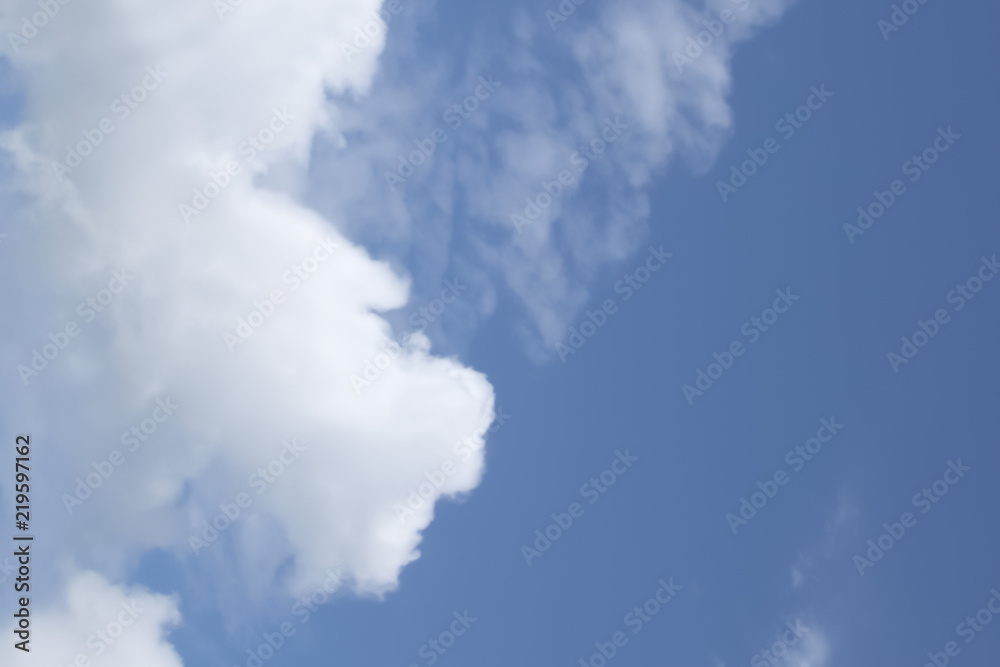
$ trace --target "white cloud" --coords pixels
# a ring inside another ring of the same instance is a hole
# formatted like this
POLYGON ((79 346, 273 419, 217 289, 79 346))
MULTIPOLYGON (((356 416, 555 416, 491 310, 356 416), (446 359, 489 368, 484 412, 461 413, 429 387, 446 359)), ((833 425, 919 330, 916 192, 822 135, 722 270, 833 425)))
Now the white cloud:
MULTIPOLYGON (((282 191, 264 189, 254 180, 304 170, 315 132, 334 125, 326 92, 366 89, 381 48, 376 43, 347 63, 338 46, 379 7, 376 1, 244 3, 220 22, 210 3, 193 0, 168 4, 69 4, 12 59, 26 96, 24 122, 3 138, 22 188, 34 196, 33 223, 22 222, 1 272, 10 318, 4 323, 3 382, 11 422, 58 446, 50 461, 53 486, 66 493, 114 449, 125 451, 118 436, 153 410, 155 398, 168 395, 182 407, 70 517, 56 494, 46 509, 82 564, 118 573, 142 550, 157 545, 191 557, 187 538, 193 529, 246 488, 249 474, 278 455, 282 440, 293 437, 308 449, 255 503, 266 544, 245 542, 243 572, 265 590, 288 558, 294 566, 281 587, 297 593, 315 587, 329 568, 342 567, 360 591, 379 592, 393 587, 401 567, 418 556, 419 533, 433 517, 429 505, 403 525, 392 507, 452 454, 452 445, 491 419, 494 392, 484 376, 416 345, 404 351, 378 383, 358 396, 349 380, 390 338, 389 326, 374 311, 400 307, 408 300, 408 282, 341 236, 335 228, 282 191), (260 329, 230 352, 222 337, 276 288, 286 299, 260 329), (38 375, 21 380, 16 370, 71 320, 83 331, 38 375), (135 278, 92 323, 75 306, 106 287, 114 270, 123 268, 135 278), (320 238, 340 245, 298 289, 282 274, 312 255, 320 238), (100 145, 60 181, 51 166, 85 139, 100 145), (186 224, 178 205, 193 205, 214 171, 222 192, 186 224), (252 160, 239 146, 253 135, 270 143, 252 160), (228 181, 218 174, 228 160, 239 160, 241 170, 228 181)), ((482 454, 469 458, 439 494, 470 490, 479 482, 482 454)), ((6 4, 5 33, 21 19, 12 3, 6 4)), ((245 526, 238 524, 226 536, 239 537, 245 526)))
MULTIPOLYGON (((604 179, 609 201, 596 207, 590 198, 569 200, 537 225, 536 233, 523 235, 514 241, 514 259, 506 259, 505 268, 509 284, 525 300, 539 324, 542 339, 550 346, 565 335, 567 321, 588 297, 581 289, 597 267, 630 256, 645 237, 649 205, 647 189, 653 171, 680 157, 699 170, 708 167, 733 125, 727 100, 731 79, 729 65, 735 45, 778 17, 790 0, 761 0, 751 3, 717 1, 700 11, 683 1, 665 2, 642 1, 600 4, 598 19, 591 24, 572 22, 559 26, 586 85, 578 97, 562 92, 564 115, 525 113, 524 94, 513 96, 536 152, 543 143, 563 160, 577 146, 598 136, 604 119, 621 117, 629 126, 623 137, 606 151, 604 162, 588 168, 604 179), (683 53, 689 37, 695 38, 724 7, 734 12, 736 19, 694 62, 678 71, 673 54, 683 53), (546 275, 537 266, 560 266, 546 275)), ((538 174, 527 172, 530 161, 518 150, 504 164, 511 187, 509 192, 536 193, 538 174)), ((485 200, 485 206, 497 211, 511 211, 511 203, 485 200)), ((596 175, 585 172, 583 195, 596 175)), ((542 87, 532 78, 524 87, 542 87)), ((541 33, 536 41, 551 39, 551 35, 541 33)))
POLYGON ((792 566, 791 573, 793 587, 797 589, 816 577, 814 571, 818 565, 827 565, 836 557, 849 533, 854 530, 860 508, 855 494, 849 487, 840 491, 823 526, 822 538, 801 547, 792 566))
POLYGON ((752 665, 777 665, 783 667, 827 667, 830 654, 829 644, 825 631, 814 622, 803 622, 797 618, 779 627, 773 641, 752 657, 750 661, 752 665))
POLYGON ((810 631, 799 644, 790 648, 784 662, 787 667, 826 667, 829 663, 830 649, 825 635, 819 628, 811 627, 810 631))
POLYGON ((181 667, 182 661, 167 640, 167 633, 181 621, 176 598, 151 593, 142 589, 111 585, 104 577, 92 572, 75 573, 69 580, 63 598, 33 618, 33 637, 30 647, 31 664, 40 665, 90 664, 105 667, 132 667, 137 664, 152 667, 181 667))

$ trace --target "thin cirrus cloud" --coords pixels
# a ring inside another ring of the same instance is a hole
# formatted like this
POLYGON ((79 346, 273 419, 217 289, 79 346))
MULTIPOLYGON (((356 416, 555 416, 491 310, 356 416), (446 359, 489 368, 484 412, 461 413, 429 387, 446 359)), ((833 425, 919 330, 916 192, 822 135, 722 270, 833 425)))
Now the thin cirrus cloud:
POLYGON ((472 30, 471 46, 420 42, 419 27, 428 23, 444 34, 449 29, 426 16, 405 14, 393 19, 394 40, 366 97, 340 99, 342 131, 314 161, 310 199, 320 211, 341 211, 356 235, 393 244, 397 257, 417 257, 435 285, 449 266, 458 265, 478 287, 486 317, 499 287, 511 290, 523 306, 526 350, 538 359, 551 358, 554 345, 564 337, 570 321, 589 300, 588 283, 600 268, 630 256, 645 239, 650 206, 647 190, 653 172, 679 158, 696 170, 706 169, 733 128, 727 97, 731 84, 730 63, 737 45, 779 19, 790 0, 721 0, 698 10, 685 2, 602 3, 587 7, 597 15, 584 16, 583 6, 551 30, 542 7, 512 9, 509 29, 492 23, 472 30), (484 100, 473 100, 455 128, 453 106, 474 95, 481 78, 489 75, 501 85, 484 100), (426 160, 413 154, 436 127, 447 137, 426 160), (592 160, 580 148, 600 138, 609 124, 621 127, 614 142, 591 150, 592 160), (553 185, 562 171, 572 172, 570 182, 559 191, 553 185), (406 66, 416 48, 424 54, 419 68, 406 66), (455 48, 467 50, 456 60, 444 51, 455 48), (327 188, 331 182, 351 184, 347 189, 327 188), (424 247, 420 236, 434 239, 424 247))

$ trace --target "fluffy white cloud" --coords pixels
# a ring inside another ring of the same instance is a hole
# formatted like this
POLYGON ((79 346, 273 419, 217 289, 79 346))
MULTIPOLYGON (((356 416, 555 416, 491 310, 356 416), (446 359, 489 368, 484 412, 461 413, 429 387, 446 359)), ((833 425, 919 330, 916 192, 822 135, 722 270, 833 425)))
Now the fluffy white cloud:
MULTIPOLYGON (((402 523, 393 507, 452 455, 452 445, 492 420, 493 390, 484 376, 451 359, 435 358, 419 337, 397 355, 375 383, 358 393, 350 378, 385 349, 392 332, 376 311, 400 307, 408 301, 408 281, 343 238, 335 226, 296 202, 293 185, 306 165, 316 131, 335 128, 328 93, 366 89, 381 49, 381 35, 348 62, 339 46, 379 8, 376 0, 336 2, 244 3, 220 20, 210 2, 192 0, 168 4, 109 2, 66 5, 11 57, 26 98, 22 122, 3 137, 17 182, 32 196, 4 249, 9 260, 0 268, 8 310, 1 351, 7 422, 34 433, 54 490, 69 494, 118 449, 125 460, 70 516, 55 493, 41 510, 84 565, 119 572, 143 549, 159 545, 194 559, 188 539, 244 491, 254 505, 224 533, 244 546, 235 552, 212 543, 198 562, 210 565, 225 553, 248 578, 267 590, 281 565, 293 564, 279 585, 295 593, 316 587, 329 568, 341 567, 359 591, 379 592, 394 586, 400 568, 418 555, 419 532, 433 517, 430 502, 402 523), (179 406, 148 440, 131 452, 120 434, 154 413, 156 399, 168 397, 179 406), (294 439, 304 451, 258 494, 250 476, 280 456, 285 439, 294 439), (66 347, 48 362, 31 355, 63 340, 66 347), (255 323, 265 320, 245 341, 238 333, 240 319, 255 323), (281 289, 280 304, 263 303, 281 289), (62 338, 70 321, 78 335, 62 338)), ((459 469, 434 496, 468 491, 479 482, 482 452, 459 464, 459 469)), ((18 6, 5 3, 4 33, 19 30, 18 6)))
POLYGON ((73 575, 68 582, 63 598, 33 618, 34 639, 31 644, 30 665, 74 665, 89 664, 104 667, 132 667, 137 664, 152 667, 181 667, 182 661, 167 640, 167 633, 181 621, 176 598, 151 593, 140 588, 129 588, 112 585, 104 577, 92 572, 81 572, 73 575))

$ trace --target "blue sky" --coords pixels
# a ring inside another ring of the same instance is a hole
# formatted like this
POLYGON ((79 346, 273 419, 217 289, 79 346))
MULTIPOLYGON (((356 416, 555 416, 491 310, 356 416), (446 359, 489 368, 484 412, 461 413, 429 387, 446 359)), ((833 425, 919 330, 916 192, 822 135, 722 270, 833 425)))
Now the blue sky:
MULTIPOLYGON (((1000 587, 996 529, 998 313, 1000 282, 990 282, 1000 241, 989 202, 997 172, 996 8, 983 4, 965 11, 928 1, 886 40, 877 24, 893 12, 892 3, 760 3, 763 14, 696 60, 698 80, 665 77, 654 91, 616 59, 616 18, 649 12, 652 44, 683 3, 583 4, 552 32, 544 16, 555 5, 403 1, 381 51, 323 91, 330 122, 305 129, 296 146, 239 187, 288 197, 374 260, 355 260, 360 297, 339 297, 350 270, 327 286, 332 315, 322 327, 426 335, 430 352, 410 349, 384 375, 413 373, 413 382, 377 379, 353 404, 346 388, 336 400, 294 409, 262 398, 245 406, 213 396, 212 389, 253 381, 225 351, 202 372, 222 378, 186 399, 209 402, 204 412, 167 424, 161 437, 192 441, 178 455, 177 489, 149 520, 170 524, 166 512, 199 519, 242 488, 243 471, 274 457, 281 437, 335 438, 339 454, 305 464, 335 485, 368 449, 389 468, 410 466, 401 491, 440 467, 486 407, 505 421, 486 436, 482 465, 416 519, 419 558, 384 557, 359 536, 341 538, 341 526, 370 519, 362 487, 382 488, 377 465, 359 468, 358 491, 291 496, 276 481, 273 501, 198 557, 187 551, 189 527, 154 538, 135 527, 140 519, 101 509, 88 519, 117 537, 106 545, 69 531, 71 561, 133 591, 174 596, 182 621, 166 624, 179 665, 241 665, 285 621, 296 630, 264 664, 412 665, 605 664, 593 655, 625 633, 608 665, 924 665, 955 641, 948 665, 988 665, 1000 657, 1000 620, 960 634, 1000 587), (571 163, 568 155, 615 116, 631 127, 522 235, 509 219, 571 163), (397 192, 386 187, 383 173, 438 126, 448 138, 397 192), (323 581, 302 571, 320 563, 349 572, 344 585, 303 624, 292 605, 323 581), (503 84, 458 128, 449 128, 443 114, 490 74, 503 84), (771 138, 781 147, 724 202, 717 186, 771 138), (844 229, 899 179, 906 190, 853 244, 844 229), (556 348, 610 298, 607 322, 563 363, 556 348), (575 502, 581 514, 529 565, 523 551, 575 502), (908 511, 914 524, 861 574, 857 559, 908 511), (789 137, 775 125, 822 87, 833 94, 789 137), (670 256, 627 301, 620 286, 661 246, 670 256), (410 317, 439 298, 446 279, 469 287, 422 327, 410 317), (626 616, 661 590, 663 581, 681 589, 641 626, 626 616), (329 433, 309 422, 321 410, 358 411, 364 419, 329 433), (936 334, 896 371, 890 361, 922 323, 936 334), (682 390, 713 364, 713 353, 732 363, 690 402, 682 390), (761 482, 774 495, 734 532, 729 525, 761 482), (936 142, 949 147, 916 181, 904 165, 936 142), (800 450, 830 422, 843 427, 807 462, 800 450), (453 646, 436 655, 428 642, 461 625, 453 646), (797 623, 808 630, 783 654, 782 633, 797 623), (256 448, 245 441, 256 428, 282 436, 256 448), (615 483, 596 493, 583 488, 609 469, 615 483), (383 275, 385 266, 410 281, 408 294, 383 275), (446 443, 422 459, 413 453, 434 437, 446 443), (274 405, 264 425, 242 415, 274 405), (318 547, 302 536, 330 534, 318 547), (387 435, 366 432, 383 419, 387 435)), ((105 321, 65 371, 68 382, 23 386, 12 369, 5 383, 7 432, 116 434, 149 411, 127 392, 193 385, 199 357, 182 357, 192 378, 145 359, 174 339, 137 333, 172 301, 149 273, 136 297, 162 305, 105 321), (78 394, 90 381, 115 388, 89 420, 78 394), (132 360, 147 374, 123 380, 110 368, 132 360)), ((43 311, 26 333, 6 324, 3 361, 14 370, 49 329, 66 320, 58 282, 41 296, 5 287, 12 314, 43 311)), ((34 240, 27 253, 0 243, 9 275, 47 253, 36 209, 5 203, 11 221, 0 232, 34 240)), ((233 237, 264 229, 255 222, 201 237, 207 254, 179 262, 151 261, 152 271, 198 270, 233 237)), ((306 376, 289 360, 292 393, 361 375, 376 345, 335 364, 337 378, 306 376)), ((24 75, 2 99, 6 127, 16 126, 19 95, 44 111, 49 92, 24 75)), ((114 218, 132 196, 82 175, 76 188, 100 192, 88 204, 114 218)), ((275 350, 303 324, 291 314, 246 342, 275 350)), ((67 519, 55 491, 40 510, 52 527, 67 519)), ((117 244, 82 224, 71 228, 102 248, 117 244)), ((265 193, 225 214, 276 206, 265 193)), ((31 171, 7 142, 8 174, 31 171)), ((51 463, 53 490, 79 474, 51 463)), ((138 261, 162 251, 131 252, 122 241, 118 253, 138 261)), ((256 108, 246 123, 261 127, 270 113, 256 108)), ((11 177, 7 203, 27 181, 11 177)), ((132 493, 147 483, 137 464, 132 493)))

